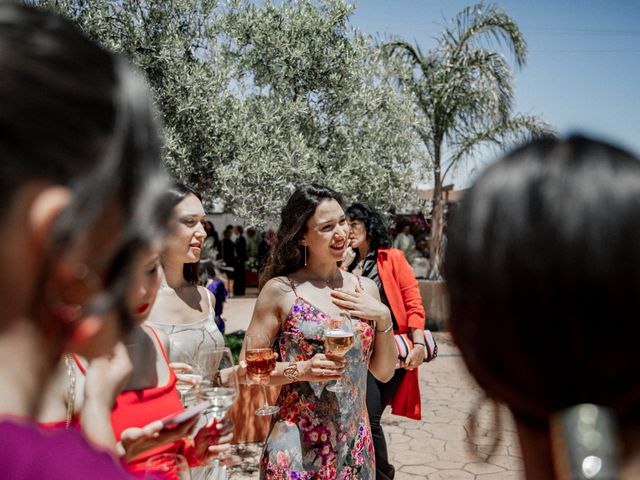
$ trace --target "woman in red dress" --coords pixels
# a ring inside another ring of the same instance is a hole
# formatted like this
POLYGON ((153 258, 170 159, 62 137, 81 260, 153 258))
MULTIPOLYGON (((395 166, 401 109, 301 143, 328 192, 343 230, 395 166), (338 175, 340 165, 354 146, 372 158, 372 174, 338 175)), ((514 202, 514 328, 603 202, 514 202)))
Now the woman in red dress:
POLYGON ((96 432, 95 425, 90 433, 93 440, 103 444, 117 442, 116 449, 128 465, 129 470, 135 473, 144 473, 146 461, 152 456, 163 453, 176 453, 184 455, 192 467, 206 464, 213 455, 228 447, 223 443, 231 441, 230 424, 213 424, 205 426, 192 438, 187 437, 198 421, 197 417, 170 430, 164 429, 160 419, 184 409, 176 385, 176 376, 168 361, 166 338, 149 326, 143 324, 155 301, 161 280, 161 268, 158 251, 151 251, 140 255, 139 261, 143 266, 141 277, 135 280, 135 286, 127 299, 135 325, 124 345, 117 349, 97 378, 85 377, 87 363, 74 355, 71 367, 61 368, 56 387, 46 398, 41 421, 59 426, 65 423, 60 415, 69 408, 70 399, 74 398, 72 409, 76 418, 83 406, 85 388, 96 382, 110 382, 119 392, 117 376, 108 377, 107 369, 113 371, 113 364, 126 365, 129 357, 131 362, 131 373, 124 386, 115 398, 111 412, 111 432, 96 432), (69 392, 69 385, 75 385, 74 391, 69 392))

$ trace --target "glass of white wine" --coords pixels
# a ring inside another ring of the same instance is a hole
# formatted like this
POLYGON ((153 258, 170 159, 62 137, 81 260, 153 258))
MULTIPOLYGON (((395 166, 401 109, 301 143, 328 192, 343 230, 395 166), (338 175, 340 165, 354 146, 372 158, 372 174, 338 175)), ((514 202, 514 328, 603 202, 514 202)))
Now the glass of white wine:
MULTIPOLYGON (((209 348, 200 348, 194 366, 194 372, 201 376, 201 381, 197 384, 186 395, 186 405, 196 405, 206 400, 211 404, 204 412, 212 417, 214 422, 220 422, 234 403, 239 393, 239 385, 232 354, 229 348, 223 347, 213 347, 209 348)), ((236 459, 230 455, 220 454, 215 459, 221 464, 230 465, 236 463, 236 459)))
POLYGON ((176 368, 177 378, 176 387, 180 395, 182 403, 186 405, 187 401, 187 395, 202 379, 201 375, 195 371, 195 367, 196 361, 192 343, 187 341, 187 338, 177 335, 169 336, 171 363, 183 364, 186 369, 176 368))
POLYGON ((199 351, 194 367, 194 372, 201 379, 187 395, 188 403, 192 405, 208 400, 212 405, 205 411, 220 421, 223 418, 238 396, 239 387, 232 354, 229 348, 224 347, 204 348, 199 351))
MULTIPOLYGON (((329 326, 324 333, 324 341, 325 351, 334 355, 344 356, 354 345, 355 337, 351 318, 348 312, 344 311, 336 318, 329 319, 329 326)), ((327 387, 327 390, 337 393, 346 391, 347 387, 342 382, 342 377, 336 383, 327 387)))

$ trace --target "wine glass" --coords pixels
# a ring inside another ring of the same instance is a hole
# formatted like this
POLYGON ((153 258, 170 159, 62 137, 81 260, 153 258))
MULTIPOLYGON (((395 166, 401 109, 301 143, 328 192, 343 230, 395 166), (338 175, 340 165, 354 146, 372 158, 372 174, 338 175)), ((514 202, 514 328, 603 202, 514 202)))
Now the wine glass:
MULTIPOLYGON (((225 347, 200 347, 194 367, 194 372, 202 379, 185 395, 185 405, 192 406, 207 400, 211 405, 204 411, 205 415, 213 417, 214 423, 222 420, 238 396, 239 388, 237 376, 232 355, 230 349, 225 347)), ((236 459, 230 455, 218 454, 214 459, 220 464, 232 465, 236 463, 236 459)))
POLYGON ((275 414, 279 411, 279 407, 270 405, 267 397, 266 386, 269 382, 271 372, 276 368, 276 356, 271 347, 271 343, 269 337, 263 334, 247 334, 244 339, 245 345, 245 360, 247 364, 247 376, 253 382, 261 385, 264 399, 264 405, 255 411, 256 416, 266 416, 275 414))
POLYGON ((188 395, 190 400, 198 403, 209 399, 211 406, 205 411, 218 420, 222 419, 238 397, 239 387, 232 354, 229 348, 223 347, 215 347, 213 348, 203 348, 199 351, 194 369, 201 377, 200 383, 196 385, 193 392, 188 395))
MULTIPOLYGON (((325 351, 334 355, 343 356, 352 348, 355 338, 351 318, 348 312, 341 312, 338 318, 333 318, 329 320, 329 325, 324 333, 324 339, 325 351)), ((342 382, 342 378, 339 378, 335 384, 327 386, 326 389, 334 393, 347 391, 347 387, 342 382)))
POLYGON ((169 335, 169 343, 170 361, 173 363, 181 363, 191 367, 191 370, 177 372, 177 376, 176 388, 180 395, 182 403, 187 404, 186 399, 187 393, 191 390, 202 380, 202 376, 195 369, 196 362, 195 353, 193 347, 193 342, 189 342, 190 338, 177 334, 169 335))
POLYGON ((191 476, 189 467, 185 457, 179 454, 165 453, 152 456, 146 461, 145 468, 145 477, 172 480, 191 480, 191 476))

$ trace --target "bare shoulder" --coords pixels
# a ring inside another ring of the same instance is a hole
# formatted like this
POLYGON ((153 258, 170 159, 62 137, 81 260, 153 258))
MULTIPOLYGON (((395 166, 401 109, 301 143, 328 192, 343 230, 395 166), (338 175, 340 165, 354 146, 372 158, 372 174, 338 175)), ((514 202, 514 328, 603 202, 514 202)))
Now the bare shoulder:
POLYGON ((373 292, 378 292, 378 288, 375 282, 367 277, 361 276, 357 276, 351 273, 347 272, 343 272, 344 278, 348 281, 347 288, 352 284, 354 289, 356 285, 361 285, 362 289, 369 294, 373 294, 373 292))
POLYGON ((374 281, 369 278, 363 276, 359 276, 358 279, 363 292, 364 292, 376 300, 380 301, 380 292, 378 286, 374 281))
MULTIPOLYGON (((170 345, 169 338, 162 330, 156 329, 149 325, 146 325, 149 330, 146 332, 150 337, 153 341, 153 335, 154 333, 162 347, 167 355, 169 357, 169 349, 170 345)), ((155 346, 156 342, 154 341, 153 343, 155 346)))
POLYGON ((360 277, 360 281, 363 288, 366 292, 370 293, 373 291, 378 292, 378 287, 376 283, 372 280, 369 278, 365 277, 361 276, 363 277, 360 277))
POLYGON ((285 277, 275 277, 267 282, 263 287, 260 292, 256 302, 252 318, 248 331, 260 331, 275 336, 286 314, 291 302, 290 297, 293 297, 292 289, 285 277))
POLYGON ((266 302, 271 302, 276 304, 287 300, 287 299, 293 292, 292 288, 288 280, 284 277, 274 277, 267 282, 261 290, 257 301, 266 302))
POLYGON ((202 298, 206 301, 208 296, 211 303, 212 307, 215 306, 216 299, 212 292, 205 287, 203 286, 198 285, 197 288, 198 292, 202 298))

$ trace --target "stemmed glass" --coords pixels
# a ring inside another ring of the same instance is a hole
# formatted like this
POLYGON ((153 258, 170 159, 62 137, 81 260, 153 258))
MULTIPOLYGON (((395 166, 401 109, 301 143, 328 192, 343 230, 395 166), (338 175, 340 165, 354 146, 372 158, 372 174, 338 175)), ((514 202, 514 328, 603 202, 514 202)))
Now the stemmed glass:
MULTIPOLYGON (((334 355, 343 356, 351 349, 354 343, 354 332, 351 318, 348 312, 344 311, 340 313, 338 318, 333 318, 329 320, 329 325, 324 334, 325 351, 334 355)), ((332 385, 326 386, 327 390, 337 393, 346 391, 347 387, 342 382, 342 377, 332 385)))
POLYGON ((186 405, 186 395, 191 390, 202 380, 202 376, 196 372, 195 366, 196 362, 195 355, 193 349, 193 342, 189 342, 187 337, 176 335, 169 336, 170 350, 170 360, 172 363, 181 363, 191 368, 191 370, 183 371, 178 368, 176 387, 180 395, 182 403, 186 405))
POLYGON ((222 347, 215 348, 202 348, 198 353, 193 373, 200 376, 200 381, 188 395, 188 400, 192 405, 207 400, 211 401, 211 406, 205 411, 218 420, 222 419, 233 404, 239 393, 238 381, 230 348, 222 347))
MULTIPOLYGON (((237 398, 239 390, 238 381, 232 354, 229 348, 221 347, 213 348, 201 348, 198 353, 194 367, 194 373, 200 376, 201 380, 187 392, 185 399, 185 405, 196 405, 204 401, 209 401, 210 405, 204 412, 211 415, 218 422, 222 420, 237 398)), ((231 464, 235 462, 235 458, 220 453, 216 459, 221 463, 231 464)))
POLYGON ((267 397, 266 386, 269 382, 271 372, 276 368, 276 356, 271 347, 271 343, 269 337, 263 334, 247 334, 244 339, 245 345, 245 360, 247 364, 247 376, 253 382, 261 385, 264 398, 264 405, 255 411, 256 416, 262 416, 273 415, 279 411, 279 407, 270 405, 267 397))

